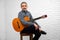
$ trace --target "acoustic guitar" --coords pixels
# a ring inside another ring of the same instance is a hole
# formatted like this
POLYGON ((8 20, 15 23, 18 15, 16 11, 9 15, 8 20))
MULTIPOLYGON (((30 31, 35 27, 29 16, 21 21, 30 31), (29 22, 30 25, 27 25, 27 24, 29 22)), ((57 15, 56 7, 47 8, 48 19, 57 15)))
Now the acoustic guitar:
MULTIPOLYGON (((19 18, 14 18, 12 22, 12 25, 15 31, 17 32, 21 32, 24 28, 24 26, 28 27, 26 26, 28 25, 23 25, 23 24, 19 18)), ((33 19, 30 21, 34 21, 38 19, 45 18, 47 17, 47 15, 43 15, 43 16, 33 19)), ((24 20, 29 22, 30 20, 30 19, 27 15, 26 17, 25 15, 24 20)))

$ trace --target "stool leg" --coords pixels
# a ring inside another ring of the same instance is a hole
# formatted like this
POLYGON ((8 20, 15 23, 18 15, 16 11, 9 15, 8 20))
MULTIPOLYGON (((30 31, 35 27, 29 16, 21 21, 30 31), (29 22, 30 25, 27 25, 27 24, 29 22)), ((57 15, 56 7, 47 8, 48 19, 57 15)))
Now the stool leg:
POLYGON ((30 36, 30 40, 32 40, 33 39, 33 35, 31 34, 30 36))
POLYGON ((23 40, 22 38, 22 34, 20 39, 23 40))

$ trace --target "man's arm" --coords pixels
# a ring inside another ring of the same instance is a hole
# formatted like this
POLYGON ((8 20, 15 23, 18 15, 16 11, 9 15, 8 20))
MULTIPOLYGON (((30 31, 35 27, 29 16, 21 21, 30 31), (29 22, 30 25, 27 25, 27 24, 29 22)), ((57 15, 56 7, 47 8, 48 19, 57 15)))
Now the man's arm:
MULTIPOLYGON (((37 25, 37 26, 41 28, 38 24, 37 22, 33 21, 33 23, 37 25)), ((30 17, 31 21, 33 18, 30 12, 30 17)))
POLYGON ((34 23, 25 21, 23 15, 23 13, 19 13, 18 16, 18 17, 24 25, 34 25, 34 23))

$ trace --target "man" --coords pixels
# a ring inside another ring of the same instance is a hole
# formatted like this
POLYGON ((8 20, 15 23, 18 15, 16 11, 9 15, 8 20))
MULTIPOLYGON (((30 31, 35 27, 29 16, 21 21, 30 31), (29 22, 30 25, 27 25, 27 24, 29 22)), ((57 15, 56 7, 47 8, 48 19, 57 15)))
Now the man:
POLYGON ((23 9, 19 12, 18 17, 21 21, 23 23, 21 24, 28 25, 28 27, 26 27, 20 32, 23 33, 34 33, 35 34, 35 38, 34 36, 33 40, 38 40, 41 35, 41 34, 45 34, 47 33, 40 29, 42 28, 34 21, 32 22, 30 21, 28 22, 24 20, 24 17, 27 16, 30 18, 31 21, 33 19, 31 14, 27 9, 27 3, 26 2, 22 2, 21 5, 21 9, 23 9))

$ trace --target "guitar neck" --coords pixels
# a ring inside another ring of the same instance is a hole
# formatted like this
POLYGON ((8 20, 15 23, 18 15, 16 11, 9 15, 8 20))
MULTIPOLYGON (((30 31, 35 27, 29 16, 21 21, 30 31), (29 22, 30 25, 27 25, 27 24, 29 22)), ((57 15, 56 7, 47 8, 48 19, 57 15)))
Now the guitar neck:
POLYGON ((46 16, 48 15, 44 15, 42 16, 31 20, 32 22, 39 19, 44 18, 48 17, 46 16))
POLYGON ((31 20, 34 21, 42 18, 40 17, 36 18, 31 20))

